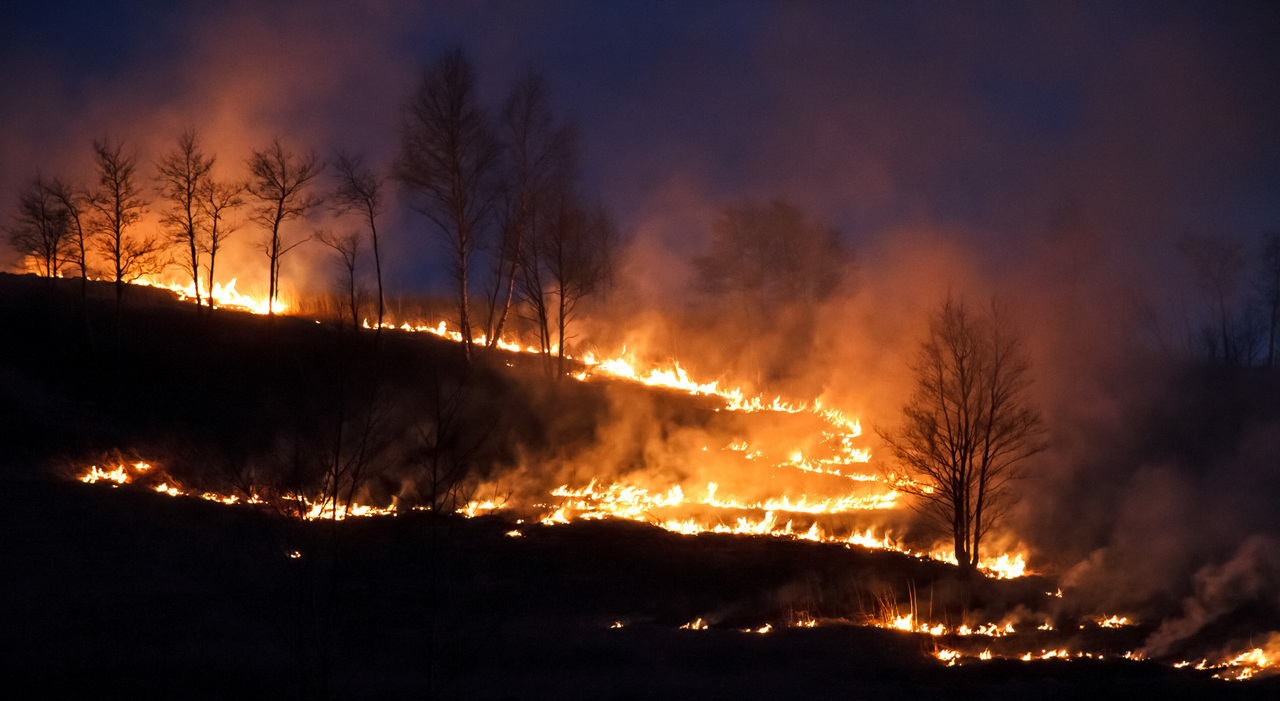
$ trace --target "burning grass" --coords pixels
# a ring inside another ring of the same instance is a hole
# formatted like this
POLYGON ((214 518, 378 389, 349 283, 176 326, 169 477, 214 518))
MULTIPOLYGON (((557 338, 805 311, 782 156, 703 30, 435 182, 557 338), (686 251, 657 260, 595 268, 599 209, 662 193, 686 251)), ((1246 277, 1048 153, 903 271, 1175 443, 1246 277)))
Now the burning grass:
MULTIPOLYGON (((693 379, 677 364, 640 370, 634 360, 584 362, 580 382, 529 387, 486 368, 483 389, 496 397, 551 397, 559 423, 522 415, 556 447, 609 438, 627 450, 550 455, 554 469, 514 489, 513 480, 530 477, 527 457, 505 456, 511 469, 482 476, 446 507, 466 520, 423 511, 391 480, 339 498, 321 473, 301 480, 258 456, 288 457, 333 427, 322 414, 290 443, 280 441, 279 407, 315 407, 330 389, 327 376, 291 375, 291 367, 341 366, 324 349, 335 339, 330 330, 302 320, 280 320, 269 335, 257 321, 228 315, 203 330, 185 311, 157 310, 154 328, 137 319, 119 383, 139 389, 147 403, 125 396, 100 415, 76 417, 88 430, 64 443, 72 455, 94 454, 80 447, 141 435, 135 446, 160 450, 75 463, 75 476, 120 499, 122 509, 164 510, 154 501, 176 496, 217 503, 191 508, 203 518, 211 507, 267 521, 271 551, 250 567, 278 573, 276 605, 297 612, 289 582, 311 586, 337 571, 351 572, 326 605, 355 601, 346 633, 361 641, 360 626, 407 641, 443 609, 503 612, 478 627, 499 627, 524 644, 581 652, 565 639, 584 640, 586 648, 632 654, 641 640, 700 649, 719 659, 767 646, 775 654, 803 648, 826 660, 816 641, 839 641, 886 668, 926 675, 954 664, 948 674, 1005 663, 1126 664, 1115 679, 1151 665, 1130 659, 1156 624, 1110 611, 1086 611, 1054 582, 1028 572, 1026 553, 1016 548, 985 564, 1005 579, 963 580, 945 550, 915 544, 891 523, 903 512, 893 483, 871 472, 859 422, 820 404, 747 396, 740 390, 693 379), (253 396, 275 409, 227 417, 192 412, 163 389, 208 359, 234 387, 222 397, 253 396), (177 451, 153 437, 192 425, 216 429, 177 451), (454 551, 431 566, 403 561, 434 530, 431 548, 454 551), (410 596, 432 582, 448 591, 425 612, 410 596), (864 647, 888 642, 903 657, 894 660, 864 647), (184 340, 154 330, 169 324, 191 331, 184 340), (373 596, 389 596, 396 606, 371 609, 373 596), (392 623, 405 611, 419 612, 413 624, 392 623), (625 426, 637 405, 649 413, 625 426), (179 356, 171 365, 153 347, 179 356), (204 451, 231 436, 224 451, 204 451), (265 359, 270 371, 247 370, 265 359), (182 342, 204 338, 210 349, 182 342)), ((1215 675, 1255 683, 1275 670, 1275 651, 1249 643, 1188 660, 1160 659, 1176 685, 1215 675)), ((422 333, 386 334, 386 352, 396 366, 421 364, 425 337, 449 337, 448 326, 437 325, 422 333)), ((511 657, 514 646, 495 655, 532 680, 537 666, 511 657)), ((452 344, 436 344, 427 355, 439 367, 450 368, 452 344)), ((455 621, 461 632, 440 639, 485 639, 475 624, 455 621)), ((35 404, 37 416, 64 416, 35 404)), ((87 544, 56 544, 75 553, 87 544)), ((149 536, 130 534, 144 548, 149 536)))

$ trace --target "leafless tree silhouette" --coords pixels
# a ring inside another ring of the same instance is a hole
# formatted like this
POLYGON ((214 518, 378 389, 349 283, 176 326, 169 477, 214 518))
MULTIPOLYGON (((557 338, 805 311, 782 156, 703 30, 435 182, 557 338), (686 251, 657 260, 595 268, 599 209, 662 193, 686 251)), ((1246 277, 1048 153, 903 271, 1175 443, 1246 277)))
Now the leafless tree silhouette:
POLYGON ((20 191, 16 221, 7 232, 10 244, 24 259, 28 260, 36 273, 49 278, 56 277, 72 253, 68 248, 72 238, 68 213, 50 188, 50 184, 38 175, 20 191))
POLYGON ((245 204, 244 194, 247 186, 243 183, 231 181, 220 181, 211 177, 205 181, 200 194, 200 204, 203 215, 204 234, 203 241, 204 251, 208 256, 207 278, 210 307, 212 309, 217 254, 228 239, 239 228, 240 223, 231 218, 234 212, 245 204))
POLYGON ((249 161, 252 176, 247 189, 258 201, 251 216, 270 234, 261 245, 269 261, 269 289, 268 314, 274 315, 276 298, 279 291, 280 262, 283 256, 307 239, 287 242, 281 226, 292 220, 304 217, 322 202, 321 197, 308 193, 308 186, 324 169, 314 152, 299 154, 284 148, 277 137, 269 147, 260 151, 255 150, 249 161))
POLYGON ((199 239, 202 228, 204 211, 201 205, 201 197, 214 162, 214 156, 206 157, 201 148, 195 130, 187 130, 180 135, 174 148, 163 155, 157 166, 160 196, 169 204, 161 220, 167 228, 171 242, 183 249, 181 265, 186 273, 191 276, 198 310, 202 303, 200 284, 200 255, 203 245, 199 239))
POLYGON ((147 275, 158 273, 165 265, 160 256, 164 247, 156 238, 136 236, 132 230, 140 222, 149 202, 143 194, 137 176, 137 156, 125 153, 122 141, 110 146, 105 139, 93 142, 98 175, 98 187, 90 200, 93 211, 92 223, 94 246, 107 262, 116 293, 116 313, 118 321, 121 302, 127 284, 147 275))
POLYGON ((81 303, 84 304, 87 298, 87 287, 89 275, 88 254, 89 245, 91 196, 82 189, 72 186, 57 177, 47 183, 50 194, 57 199, 61 206, 67 214, 69 243, 68 250, 68 262, 79 268, 81 280, 81 303))
POLYGON ((566 346, 570 338, 567 330, 576 313, 578 304, 584 298, 598 291, 610 282, 615 271, 618 241, 616 226, 600 203, 585 205, 566 195, 556 204, 550 226, 546 227, 537 244, 541 250, 538 257, 544 265, 547 288, 555 303, 555 326, 558 347, 556 368, 558 376, 565 373, 566 346))
MULTIPOLYGON (((570 188, 575 167, 575 138, 572 126, 555 118, 549 107, 544 82, 537 74, 529 73, 518 82, 508 99, 503 111, 502 136, 508 158, 508 172, 504 190, 505 201, 502 213, 501 238, 494 265, 486 334, 491 348, 501 339, 522 271, 536 255, 534 248, 554 209, 554 201, 570 188)), ((533 291, 528 297, 541 331, 546 332, 546 306, 541 294, 542 287, 535 274, 528 289, 533 291)))
POLYGON ((977 568, 983 538, 1000 522, 1012 500, 1011 481, 1021 477, 1023 461, 1044 450, 1042 416, 1027 403, 1026 392, 1032 380, 1019 335, 993 300, 989 314, 976 316, 960 301, 948 298, 932 317, 929 332, 912 365, 916 388, 902 411, 902 421, 898 429, 878 431, 907 475, 892 478, 898 488, 917 497, 920 512, 953 539, 957 562, 968 571, 977 568))
POLYGON ((363 296, 358 283, 357 266, 363 242, 361 233, 357 231, 349 232, 345 234, 336 234, 328 230, 321 229, 316 232, 315 237, 320 243, 333 250, 341 267, 342 273, 339 284, 345 296, 353 329, 359 329, 361 300, 363 296))
POLYGON ((463 339, 466 356, 470 361, 472 340, 469 295, 472 255, 480 245, 492 217, 497 192, 496 179, 501 152, 478 96, 474 71, 461 50, 453 50, 428 67, 406 110, 401 153, 396 175, 415 196, 414 207, 433 222, 445 242, 458 292, 459 329, 463 339))
POLYGON ((383 210, 383 180, 370 169, 364 166, 361 157, 340 154, 335 163, 338 174, 338 185, 331 198, 336 210, 341 213, 354 212, 363 217, 368 228, 373 253, 378 302, 376 333, 380 333, 383 321, 385 300, 377 225, 377 220, 383 210))

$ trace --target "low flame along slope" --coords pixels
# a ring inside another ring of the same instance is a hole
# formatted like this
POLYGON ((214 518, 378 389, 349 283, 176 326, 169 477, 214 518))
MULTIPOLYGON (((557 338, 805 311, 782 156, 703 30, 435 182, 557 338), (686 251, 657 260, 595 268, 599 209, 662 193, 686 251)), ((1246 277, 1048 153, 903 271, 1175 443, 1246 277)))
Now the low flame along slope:
MULTIPOLYGON (((794 529, 795 515, 827 515, 898 507, 901 493, 881 478, 858 468, 869 462, 870 452, 855 445, 862 431, 859 421, 822 405, 820 401, 792 403, 747 394, 738 388, 694 381, 678 363, 641 370, 624 354, 607 359, 590 352, 578 359, 586 369, 573 376, 583 382, 601 375, 723 400, 725 411, 807 413, 822 420, 825 457, 812 457, 799 450, 773 467, 827 475, 881 487, 878 491, 844 494, 832 497, 782 496, 760 500, 741 500, 721 493, 717 482, 708 482, 703 489, 687 489, 677 483, 664 492, 624 483, 599 484, 594 480, 576 487, 564 484, 551 491, 541 523, 551 525, 582 519, 617 518, 644 521, 684 535, 708 532, 775 536, 892 550, 954 563, 954 553, 943 548, 919 553, 886 534, 869 530, 838 535, 811 521, 808 529, 794 529), (729 523, 722 518, 713 524, 694 518, 659 518, 656 514, 689 506, 744 513, 729 523)), ((902 614, 891 610, 861 624, 954 640, 977 636, 988 640, 1015 634, 1014 622, 954 626, 917 620, 914 613, 902 614)), ((1280 670, 1280 654, 1268 649, 1254 648, 1193 664, 1196 670, 1209 670, 1221 679, 1242 680, 1280 670)), ((392 508, 348 504, 339 510, 333 503, 290 493, 283 497, 303 519, 328 519, 395 514, 392 508)), ((128 484, 153 469, 146 461, 130 465, 92 466, 78 477, 85 483, 128 484)), ((264 315, 269 310, 266 301, 236 292, 234 279, 225 286, 215 285, 212 296, 215 305, 264 315)), ((1010 578, 1028 574, 1024 553, 1006 553, 982 561, 980 568, 991 577, 1010 578)), ((173 496, 192 496, 227 504, 264 502, 257 494, 243 497, 187 490, 169 480, 151 481, 153 490, 173 496)), ((975 655, 935 644, 934 657, 948 665, 1005 656, 987 648, 975 655)), ((1104 655, 1079 650, 1043 649, 1014 655, 1017 660, 1100 658, 1104 655)), ((460 343, 462 336, 442 322, 435 326, 383 324, 385 328, 428 333, 460 343)), ((764 452, 742 441, 720 448, 749 460, 766 460, 764 452)), ((473 501, 458 511, 466 517, 505 508, 497 501, 473 501)), ((183 300, 194 298, 194 287, 145 281, 141 283, 175 291, 183 300)), ((1116 628, 1134 624, 1121 616, 1100 616, 1094 621, 1100 628, 1116 628)), ((498 346, 512 352, 540 353, 539 349, 499 340, 498 346)), ((802 617, 791 623, 799 627, 815 627, 820 621, 802 617)), ((699 618, 681 627, 700 631, 710 626, 699 618)), ((276 312, 288 312, 288 306, 276 300, 276 312)), ((769 633, 771 625, 744 632, 769 633)), ((1141 659, 1136 653, 1123 653, 1124 658, 1141 659)), ((1037 630, 1053 630, 1048 621, 1037 630)), ((516 529, 507 534, 516 538, 522 534, 516 529)), ((1193 666, 1188 660, 1174 666, 1193 666)))
MULTIPOLYGON (((677 484, 662 493, 652 493, 648 488, 626 483, 599 484, 594 480, 583 486, 562 485, 552 491, 542 522, 550 525, 579 519, 620 518, 649 522, 672 531, 687 534, 706 532, 781 536, 902 551, 915 555, 954 562, 954 553, 944 549, 916 553, 887 534, 877 534, 870 530, 840 534, 826 530, 815 520, 802 530, 795 527, 794 515, 833 515, 898 507, 900 492, 861 468, 871 459, 868 450, 855 445, 862 432, 860 422, 820 402, 792 402, 749 395, 740 388, 723 386, 719 381, 704 383, 692 379, 678 363, 641 369, 624 353, 607 359, 591 352, 578 359, 586 369, 573 376, 583 382, 602 376, 724 400, 726 412, 808 414, 823 422, 822 457, 812 457, 797 449, 774 468, 841 477, 862 488, 836 496, 784 495, 747 501, 724 493, 714 481, 694 489, 677 484), (693 506, 714 510, 741 512, 731 519, 659 518, 654 515, 693 506)), ((1006 578, 1026 574, 1025 555, 1008 553, 983 560, 980 567, 991 576, 1006 578)), ((234 280, 225 287, 215 286, 213 298, 217 305, 266 314, 266 302, 236 293, 234 280)), ((296 498, 308 504, 302 513, 327 518, 388 513, 379 507, 359 506, 354 511, 335 514, 333 507, 296 498)), ((442 322, 436 325, 384 324, 384 328, 427 333, 460 343, 462 336, 442 322)), ((767 460, 763 452, 742 441, 720 448, 749 460, 767 460)), ((476 500, 460 511, 472 516, 504 507, 502 502, 476 500)), ((194 298, 193 287, 148 281, 152 285, 172 290, 183 299, 194 298)), ((539 353, 539 349, 502 341, 497 345, 512 352, 539 353)), ((209 495, 221 502, 232 498, 209 495)), ((482 344, 487 340, 481 335, 474 342, 482 344)))

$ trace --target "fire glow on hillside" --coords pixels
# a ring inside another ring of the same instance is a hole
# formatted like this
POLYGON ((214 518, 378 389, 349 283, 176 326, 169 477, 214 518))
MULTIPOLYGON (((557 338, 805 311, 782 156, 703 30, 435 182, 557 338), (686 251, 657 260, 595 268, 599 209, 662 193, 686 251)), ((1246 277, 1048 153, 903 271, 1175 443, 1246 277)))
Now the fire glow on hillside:
MULTIPOLYGON (((268 314, 270 307, 266 299, 241 293, 236 290, 237 279, 233 279, 225 285, 216 282, 211 290, 200 290, 201 300, 213 299, 213 307, 244 311, 263 315, 268 314)), ((146 277, 136 281, 136 284, 170 290, 178 295, 181 301, 195 300, 197 296, 194 284, 189 282, 185 284, 164 281, 160 278, 146 277)), ((274 310, 278 313, 289 313, 292 306, 277 297, 274 303, 274 310)))
MULTIPOLYGON (((643 473, 612 480, 596 477, 552 488, 539 503, 525 504, 502 498, 474 499, 457 510, 469 518, 501 511, 511 513, 521 523, 535 522, 546 526, 609 518, 645 522, 678 534, 713 533, 773 537, 895 551, 922 558, 955 563, 954 553, 945 547, 919 549, 895 537, 885 528, 849 526, 859 517, 902 509, 904 494, 896 488, 899 477, 874 475, 866 469, 871 453, 861 445, 861 422, 816 400, 804 403, 757 396, 719 382, 698 382, 678 363, 646 367, 625 351, 612 358, 590 353, 577 360, 582 369, 572 375, 579 381, 620 380, 718 400, 717 411, 812 422, 815 435, 800 448, 744 438, 721 445, 695 446, 693 459, 724 466, 724 473, 738 476, 731 485, 709 480, 674 481, 643 473), (816 487, 811 491, 791 491, 807 479, 816 487), (776 475, 788 475, 785 488, 774 487, 776 475)), ((949 666, 996 658, 1016 660, 1142 658, 1139 652, 1101 652, 1072 642, 1063 647, 1037 647, 1056 633, 1052 620, 1039 625, 1013 618, 997 621, 938 621, 890 607, 871 620, 821 620, 800 616, 789 624, 800 628, 825 624, 866 625, 929 637, 934 643, 935 657, 949 666)), ((186 488, 152 463, 141 461, 89 467, 77 476, 85 483, 132 484, 171 496, 189 496, 226 504, 261 504, 305 520, 396 515, 403 505, 340 504, 328 496, 293 493, 227 494, 186 488)), ((1258 647, 1176 664, 1210 672, 1218 678, 1241 680, 1275 671, 1280 660, 1269 648, 1258 647)), ((994 578, 1014 578, 1028 575, 1026 552, 1016 551, 982 559, 980 570, 994 578)), ((214 297, 216 305, 265 314, 267 303, 235 292, 234 281, 214 297)), ((457 342, 462 336, 442 322, 432 326, 406 323, 385 328, 426 333, 457 342)), ((1122 629, 1136 624, 1121 615, 1102 615, 1091 619, 1096 629, 1122 629)), ((497 345, 510 352, 539 353, 539 349, 505 341, 497 345)), ((190 289, 158 284, 189 300, 190 289)), ((711 627, 700 619, 681 627, 696 630, 711 627)), ((499 492, 497 485, 481 485, 475 493, 499 492)), ((767 634, 774 626, 767 624, 747 632, 767 634)), ((518 528, 507 533, 515 538, 525 534, 518 528)))
MULTIPOLYGON (((859 421, 818 401, 788 402, 779 397, 767 398, 715 381, 698 383, 678 362, 641 369, 639 362, 625 351, 611 358, 590 351, 578 360, 584 369, 572 375, 581 382, 608 377, 723 400, 723 411, 756 414, 806 415, 818 423, 818 438, 812 448, 791 448, 784 455, 772 456, 767 449, 740 440, 714 450, 717 459, 728 461, 734 474, 749 474, 765 485, 760 494, 743 498, 716 481, 667 485, 655 492, 651 486, 591 479, 579 486, 564 484, 550 491, 537 519, 546 524, 567 523, 578 519, 621 518, 648 522, 674 532, 692 534, 704 532, 767 535, 894 550, 954 563, 954 554, 944 547, 921 552, 874 528, 849 529, 839 522, 843 515, 899 508, 901 492, 864 468, 871 454, 857 443, 863 432, 859 421), (814 492, 778 493, 767 485, 778 473, 811 474, 823 489, 814 492)), ((330 501, 292 494, 281 497, 307 518, 328 518, 391 513, 390 506, 365 505, 337 511, 330 501)), ((1027 574, 1025 553, 1005 553, 983 560, 982 567, 989 575, 1004 578, 1027 574)), ((215 304, 260 314, 267 313, 267 301, 236 293, 234 281, 224 288, 215 285, 215 304)), ((383 327, 408 332, 424 332, 459 343, 461 335, 442 321, 433 326, 407 323, 383 327)), ((463 514, 476 515, 514 506, 502 500, 475 500, 460 509, 463 514)), ((83 481, 109 480, 119 484, 128 481, 129 474, 119 465, 109 475, 96 468, 80 476, 83 481)), ((172 290, 185 300, 194 299, 192 288, 148 279, 144 284, 172 290)), ((235 497, 200 492, 194 495, 231 504, 239 499, 259 503, 264 497, 254 494, 235 497)), ((538 353, 539 349, 505 341, 497 345, 511 352, 538 353)), ((168 494, 187 493, 169 482, 151 486, 168 494)), ((711 457, 711 446, 702 446, 702 459, 711 457)), ((481 335, 474 342, 481 345, 487 340, 481 335)), ((133 475, 146 472, 135 465, 133 475)))

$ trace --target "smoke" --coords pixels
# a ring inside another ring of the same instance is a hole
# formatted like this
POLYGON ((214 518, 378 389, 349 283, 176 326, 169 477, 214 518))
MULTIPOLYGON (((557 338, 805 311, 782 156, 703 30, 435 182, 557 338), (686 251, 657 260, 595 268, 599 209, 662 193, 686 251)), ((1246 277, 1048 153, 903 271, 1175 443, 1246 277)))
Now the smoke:
MULTIPOLYGON (((1161 657, 1176 651, 1178 645, 1232 614, 1243 610, 1250 616, 1245 621, 1238 621, 1230 633, 1239 633, 1239 623, 1256 624, 1265 622, 1258 620, 1259 607, 1268 614, 1267 618, 1274 622, 1280 609, 1280 552, 1275 541, 1262 537, 1254 537, 1245 541, 1227 562, 1203 567, 1194 575, 1195 593, 1184 600, 1180 615, 1164 621, 1147 640, 1141 652, 1144 656, 1161 657)), ((1245 633, 1254 632, 1246 627, 1245 633)))

